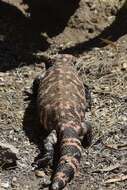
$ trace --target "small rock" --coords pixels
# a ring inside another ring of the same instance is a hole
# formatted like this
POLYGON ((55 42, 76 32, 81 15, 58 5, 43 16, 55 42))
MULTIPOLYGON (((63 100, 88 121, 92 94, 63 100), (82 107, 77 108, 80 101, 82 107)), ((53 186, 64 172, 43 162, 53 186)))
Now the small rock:
POLYGON ((1 143, 0 141, 0 165, 4 168, 6 168, 16 165, 16 162, 18 158, 18 151, 14 146, 7 143, 1 143))
POLYGON ((9 181, 5 182, 1 182, 1 188, 5 188, 5 189, 9 188, 10 184, 9 185, 9 181))
POLYGON ((14 187, 15 187, 17 182, 17 178, 15 177, 13 177, 11 182, 11 186, 14 187))
POLYGON ((36 170, 35 173, 36 176, 39 177, 44 177, 45 175, 44 171, 38 170, 36 170))
POLYGON ((127 70, 127 63, 125 62, 124 64, 123 62, 122 69, 127 70))

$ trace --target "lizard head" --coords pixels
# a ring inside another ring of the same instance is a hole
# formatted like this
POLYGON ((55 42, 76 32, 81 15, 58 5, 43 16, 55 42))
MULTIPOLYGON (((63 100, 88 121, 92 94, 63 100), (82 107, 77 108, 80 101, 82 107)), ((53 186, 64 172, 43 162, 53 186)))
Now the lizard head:
POLYGON ((76 58, 73 56, 69 54, 58 54, 54 56, 53 55, 53 59, 54 61, 60 63, 58 62, 63 63, 73 64, 73 66, 76 62, 76 58))

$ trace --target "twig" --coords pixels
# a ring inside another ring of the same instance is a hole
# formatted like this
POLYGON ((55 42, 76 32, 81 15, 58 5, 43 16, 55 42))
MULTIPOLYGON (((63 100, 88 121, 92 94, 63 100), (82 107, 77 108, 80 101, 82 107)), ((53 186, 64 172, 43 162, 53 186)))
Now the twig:
POLYGON ((106 184, 111 183, 118 182, 122 181, 127 180, 127 175, 124 175, 120 176, 106 180, 105 182, 106 184))

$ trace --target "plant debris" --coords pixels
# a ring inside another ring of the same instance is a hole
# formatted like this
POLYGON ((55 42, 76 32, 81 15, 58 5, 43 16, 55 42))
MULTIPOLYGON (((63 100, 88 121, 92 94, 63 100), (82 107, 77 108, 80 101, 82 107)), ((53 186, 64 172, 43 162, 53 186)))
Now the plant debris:
POLYGON ((109 179, 106 181, 105 182, 106 184, 111 183, 119 182, 122 181, 127 180, 127 175, 123 175, 109 179))

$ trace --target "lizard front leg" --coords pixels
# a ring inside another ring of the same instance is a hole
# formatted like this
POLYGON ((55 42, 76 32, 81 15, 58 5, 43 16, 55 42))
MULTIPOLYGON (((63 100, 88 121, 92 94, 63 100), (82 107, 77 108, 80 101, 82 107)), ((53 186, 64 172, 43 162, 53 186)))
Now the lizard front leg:
POLYGON ((39 85, 41 80, 43 80, 43 79, 45 75, 46 74, 43 74, 38 76, 34 79, 31 90, 32 92, 24 90, 24 95, 26 96, 25 98, 26 102, 28 100, 35 100, 35 99, 37 96, 39 85))
POLYGON ((38 89, 41 81, 41 79, 42 81, 45 76, 45 74, 41 74, 43 75, 39 75, 34 79, 32 87, 33 96, 36 97, 38 92, 38 89))

